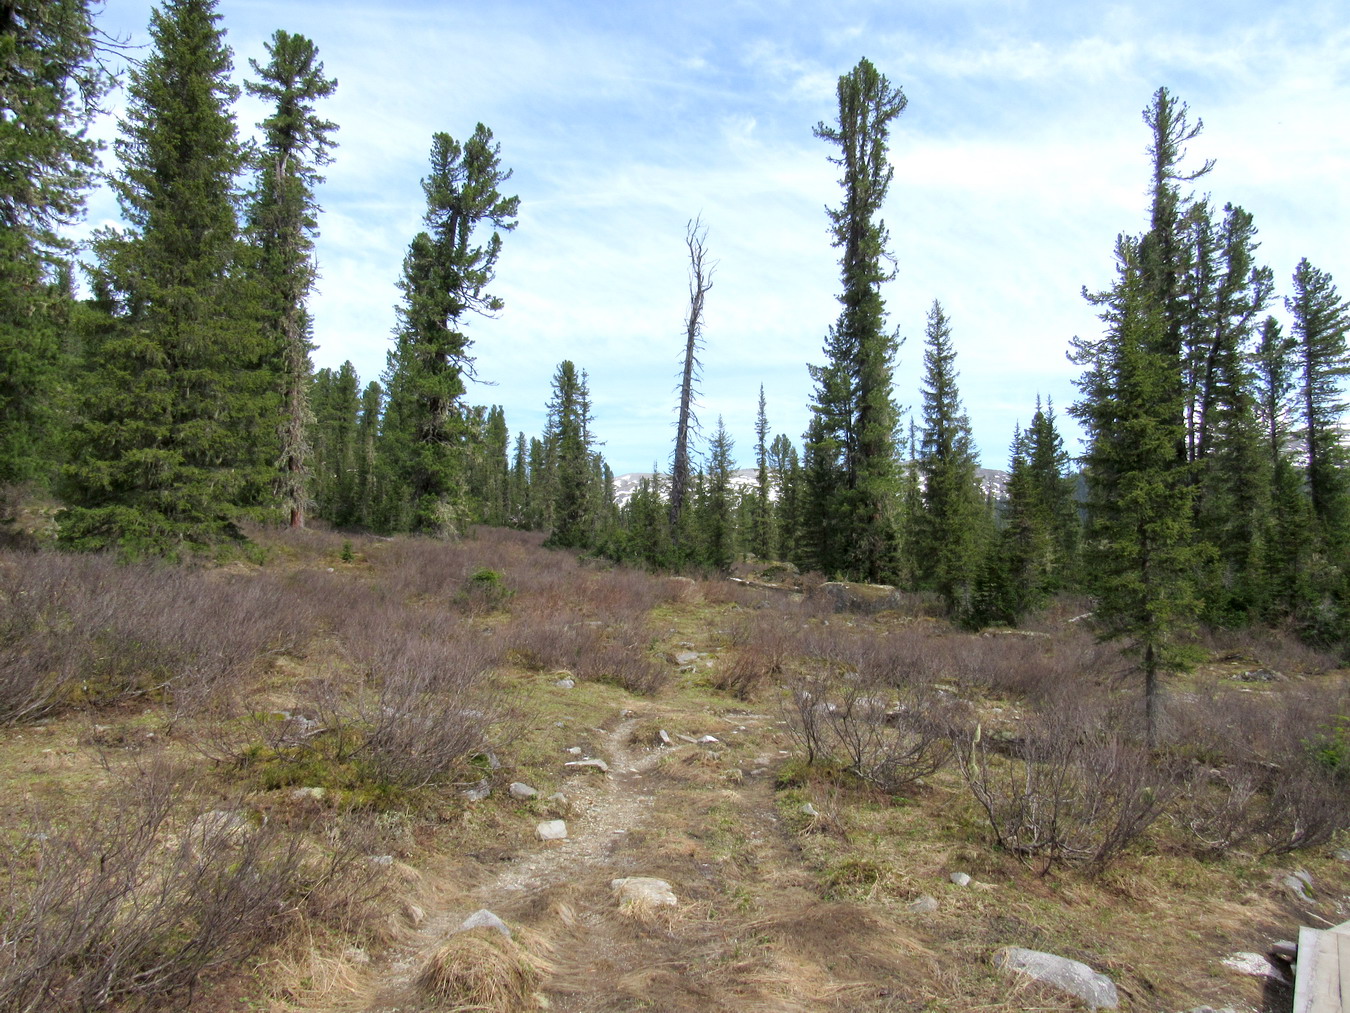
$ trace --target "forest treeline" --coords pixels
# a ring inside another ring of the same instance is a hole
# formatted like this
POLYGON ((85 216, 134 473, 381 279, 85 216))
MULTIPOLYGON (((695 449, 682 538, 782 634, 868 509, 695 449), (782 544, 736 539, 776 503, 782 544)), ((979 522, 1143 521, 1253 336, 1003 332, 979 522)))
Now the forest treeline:
POLYGON ((500 145, 487 127, 431 137, 424 221, 396 272, 402 297, 386 371, 361 379, 350 364, 314 371, 310 311, 320 210, 315 194, 338 137, 322 106, 336 89, 310 39, 277 30, 241 85, 268 110, 249 137, 233 111, 241 92, 215 0, 167 0, 152 15, 149 50, 117 82, 105 70, 113 42, 98 32, 89 0, 35 0, 10 6, 0 24, 0 215, 0 485, 10 490, 8 509, 36 490, 58 499, 57 541, 71 550, 112 550, 128 558, 215 555, 240 544, 242 520, 454 536, 476 522, 550 531, 552 544, 655 567, 726 569, 745 554, 843 578, 936 592, 954 620, 971 626, 1014 622, 1061 590, 1089 593, 1104 630, 1128 638, 1148 679, 1187 664, 1187 632, 1199 624, 1288 624, 1318 642, 1345 640, 1350 508, 1344 440, 1347 308, 1327 271, 1301 260, 1285 286, 1261 260, 1253 215, 1204 191, 1214 163, 1187 155, 1201 144, 1201 122, 1165 87, 1154 93, 1142 116, 1149 135, 1149 229, 1116 240, 1114 284, 1085 297, 1100 310, 1101 334, 1073 339, 1079 399, 1067 409, 1087 434, 1084 456, 1069 458, 1050 402, 1027 405, 1029 422, 1011 436, 1006 495, 995 500, 978 484, 975 444, 959 390, 954 320, 936 299, 927 317, 918 417, 903 420, 892 385, 898 341, 883 296, 895 273, 882 211, 892 179, 888 136, 907 101, 866 58, 838 81, 838 120, 814 127, 840 173, 841 197, 827 213, 840 268, 839 315, 812 370, 811 423, 799 439, 772 431, 761 387, 751 489, 732 483, 736 449, 719 418, 699 452, 697 416, 703 310, 716 268, 701 221, 688 227, 690 296, 672 462, 619 507, 595 431, 587 372, 569 359, 557 364, 544 432, 512 436, 502 409, 467 400, 474 364, 467 322, 508 310, 492 292, 496 260, 519 215, 500 145), (96 231, 86 254, 65 238, 97 173, 97 149, 86 132, 116 86, 127 95, 109 177, 124 223, 96 231), (86 272, 89 297, 77 295, 76 271, 86 272))

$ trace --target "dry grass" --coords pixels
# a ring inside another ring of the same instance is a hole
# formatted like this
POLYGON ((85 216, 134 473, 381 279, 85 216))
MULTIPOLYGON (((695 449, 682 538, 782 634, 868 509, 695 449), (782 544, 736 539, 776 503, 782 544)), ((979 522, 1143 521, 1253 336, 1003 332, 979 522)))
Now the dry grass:
POLYGON ((513 1013, 530 1007, 539 977, 534 963, 520 946, 493 929, 482 928, 454 934, 429 957, 417 976, 416 985, 428 996, 457 1010, 474 1010, 489 1013, 513 1013))

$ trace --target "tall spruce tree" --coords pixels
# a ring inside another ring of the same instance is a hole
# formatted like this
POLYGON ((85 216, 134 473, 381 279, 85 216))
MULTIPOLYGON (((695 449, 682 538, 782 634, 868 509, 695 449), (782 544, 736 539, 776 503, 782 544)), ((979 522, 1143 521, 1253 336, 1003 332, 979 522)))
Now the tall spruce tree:
POLYGON ((96 239, 98 284, 116 296, 118 325, 88 353, 97 366, 82 394, 75 434, 76 464, 69 470, 66 494, 70 507, 60 517, 62 540, 79 548, 117 547, 125 554, 182 554, 239 535, 234 521, 244 507, 263 505, 267 498, 275 407, 264 367, 265 349, 254 323, 254 308, 240 283, 237 180, 245 160, 230 107, 239 93, 230 80, 232 62, 214 0, 167 0, 151 19, 152 52, 131 70, 127 110, 115 148, 121 166, 111 181, 128 228, 102 231, 96 239))
POLYGON ((830 161, 842 169, 843 203, 827 210, 842 274, 841 311, 825 342, 826 364, 809 368, 815 384, 812 411, 816 421, 812 464, 818 471, 810 523, 817 528, 812 537, 823 570, 875 582, 893 578, 896 568, 893 504, 898 482, 895 443, 898 412, 892 398, 892 373, 899 340, 887 327, 882 285, 896 276, 887 246, 890 236, 880 215, 893 175, 887 144, 891 124, 903 111, 907 101, 900 87, 895 87, 865 58, 838 81, 839 125, 818 124, 813 133, 840 150, 830 161))
POLYGON ((1105 638, 1124 638, 1144 677, 1145 725, 1150 745, 1156 740, 1159 676, 1185 668, 1191 659, 1181 636, 1193 626, 1199 607, 1193 579, 1200 554, 1193 542, 1191 518, 1193 487, 1176 447, 1185 443, 1180 356, 1170 349, 1163 299, 1140 263, 1140 243, 1122 235, 1117 243, 1117 282, 1111 291, 1094 297, 1108 329, 1105 338, 1095 342, 1076 341, 1076 361, 1088 367, 1078 384, 1083 397, 1072 409, 1085 428, 1089 448, 1084 458, 1088 489, 1088 526, 1084 564, 1088 587, 1096 597, 1095 617, 1105 638))
POLYGON ((85 134, 112 82, 96 56, 91 5, 87 0, 43 1, 0 6, 0 487, 49 474, 56 449, 60 376, 60 333, 63 312, 69 301, 67 245, 58 235, 58 228, 76 221, 83 209, 85 193, 97 164, 97 144, 85 134))
POLYGON ((590 428, 589 399, 584 372, 579 373, 571 360, 564 360, 556 369, 553 379, 553 394, 548 406, 548 417, 544 440, 547 455, 555 470, 553 520, 549 544, 565 548, 586 548, 593 544, 596 520, 592 492, 594 483, 590 428))
POLYGON ((446 133, 434 134, 430 154, 431 170, 421 183, 427 200, 424 231, 415 236, 405 257, 400 287, 404 296, 386 373, 387 403, 383 441, 394 487, 408 505, 394 520, 395 526, 442 536, 459 533, 469 518, 464 486, 467 469, 468 435, 464 402, 465 380, 474 372, 467 327, 469 314, 494 315, 504 307, 501 299, 488 293, 502 245, 501 233, 516 228, 519 198, 502 196, 500 188, 512 174, 500 164, 500 148, 487 127, 479 123, 470 139, 461 144, 446 133))
POLYGON ((922 543, 923 574, 925 581, 942 595, 949 615, 964 621, 971 615, 974 586, 986 535, 984 496, 979 483, 972 431, 957 386, 956 354, 952 341, 950 323, 940 303, 935 299, 927 318, 923 387, 923 418, 918 463, 923 489, 923 512, 919 521, 922 543))
POLYGON ((1293 320, 1292 334, 1300 374, 1298 378, 1300 431, 1299 436, 1306 463, 1307 486, 1313 514, 1318 524, 1320 537, 1339 555, 1350 542, 1350 484, 1345 475, 1349 460, 1343 442, 1342 421, 1347 409, 1344 381, 1350 372, 1346 335, 1350 325, 1350 307, 1338 294, 1330 275, 1314 266, 1304 257, 1293 274, 1293 293, 1285 302, 1293 320))
POLYGON ((769 559, 776 553, 776 547, 773 532, 773 519, 771 508, 768 454, 769 425, 767 418, 764 389, 761 383, 755 427, 756 439, 756 486, 752 502, 751 540, 750 549, 759 559, 769 559))
POLYGON ((315 114, 314 103, 333 94, 337 80, 326 78, 314 44, 305 37, 278 30, 265 45, 270 58, 266 67, 251 59, 249 64, 260 80, 246 83, 247 92, 272 104, 269 116, 259 124, 264 138, 257 156, 257 178, 249 212, 249 229, 255 249, 254 277, 258 283, 263 337, 272 347, 282 406, 278 427, 277 491, 291 527, 303 527, 312 491, 310 487, 310 432, 314 422, 309 401, 311 319, 305 304, 318 274, 313 255, 318 209, 313 188, 324 179, 317 170, 331 161, 329 151, 336 125, 315 114))

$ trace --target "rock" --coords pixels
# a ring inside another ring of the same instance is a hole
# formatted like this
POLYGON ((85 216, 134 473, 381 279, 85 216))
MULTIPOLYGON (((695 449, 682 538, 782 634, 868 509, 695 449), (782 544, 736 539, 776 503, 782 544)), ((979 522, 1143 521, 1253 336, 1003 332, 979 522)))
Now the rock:
POLYGON ((564 678, 556 681, 554 685, 560 689, 569 690, 575 688, 575 681, 569 678, 564 678))
POLYGON ((538 791, 530 786, 520 782, 512 782, 509 787, 509 792, 512 797, 518 800, 525 800, 532 799, 538 796, 538 791))
POLYGON ((1333 852, 1333 856, 1337 859, 1343 862, 1350 862, 1350 849, 1346 849, 1338 849, 1333 852))
POLYGON ((993 960, 996 966, 1006 971, 1024 975, 1080 999, 1092 1009, 1115 1009, 1119 1007, 1119 997, 1114 983, 1108 978, 1096 972, 1086 964, 1051 954, 1017 947, 1005 947, 995 952, 993 960))
POLYGON ((489 797, 491 789, 489 781, 485 778, 476 784, 462 792, 465 798, 472 802, 477 802, 482 801, 489 797))
POLYGON ((464 932, 479 928, 487 928, 495 930, 508 939, 512 938, 512 931, 496 914, 487 909, 479 909, 465 919, 453 932, 458 933, 464 932))
POLYGON ((603 760, 591 758, 578 761, 569 761, 563 765, 567 767, 584 768, 591 768, 599 770, 602 773, 608 773, 609 768, 607 763, 603 760))
POLYGON ((205 847, 222 840, 225 844, 232 846, 238 845, 253 830, 253 824, 245 814, 239 812, 226 810, 213 810, 202 814, 194 820, 189 830, 190 839, 195 847, 205 847))
POLYGON ((568 836, 565 820, 552 820, 540 823, 536 830, 536 837, 541 841, 565 840, 568 836))
POLYGON ((570 747, 565 751, 571 755, 578 756, 582 755, 583 751, 580 747, 570 747))
POLYGON ((675 665, 684 666, 692 664, 697 661, 700 656, 697 652, 691 651, 682 651, 676 653, 673 658, 675 665))
POLYGON ((958 887, 966 887, 970 885, 971 881, 971 877, 967 874, 963 872, 955 872, 950 875, 950 881, 958 887))
POLYGON ((403 909, 404 916, 410 925, 415 927, 421 924, 426 917, 424 909, 414 903, 408 902, 403 909))
POLYGON ((800 812, 805 815, 813 818, 820 815, 812 803, 806 802, 800 808, 800 812))
POLYGON ((1311 900, 1310 885, 1304 878, 1297 875, 1287 875, 1281 880, 1281 884, 1297 899, 1302 901, 1311 900))
POLYGON ((673 746, 673 741, 668 732, 664 729, 660 729, 658 734, 660 741, 663 746, 673 746))
POLYGON ((302 787, 292 791, 291 796, 295 800, 312 799, 318 800, 325 797, 327 790, 323 787, 302 787))
POLYGON ((1223 965, 1245 975, 1288 983, 1288 978, 1284 971, 1270 961, 1265 955, 1251 952, 1237 952, 1223 959, 1223 965))
POLYGON ((908 905, 908 910, 917 913, 930 913, 938 910, 939 906, 938 900, 930 895, 922 895, 908 905))
POLYGON ((561 792, 550 795, 546 800, 546 801, 555 805, 565 807, 569 805, 569 801, 565 795, 561 792))
POLYGON ((716 744, 720 742, 719 739, 711 735, 704 735, 697 741, 701 744, 716 744))
POLYGON ((683 741, 692 744, 698 744, 699 739, 686 734, 680 733, 676 736, 683 741))
POLYGON ((393 855, 372 855, 367 857, 368 862, 373 865, 378 867, 391 868, 394 861, 393 855))
POLYGON ((1313 886, 1312 878, 1306 870, 1299 869, 1292 873, 1293 877, 1299 880, 1311 891, 1313 886))
POLYGON ((645 877, 628 877, 611 881, 611 887, 618 898, 620 905, 647 908, 663 907, 667 906, 674 907, 678 905, 678 901, 669 883, 660 879, 645 877))
POLYGON ((1298 946, 1296 942, 1288 940, 1281 940, 1272 944, 1269 952, 1270 956, 1286 963, 1294 963, 1297 959, 1298 946))

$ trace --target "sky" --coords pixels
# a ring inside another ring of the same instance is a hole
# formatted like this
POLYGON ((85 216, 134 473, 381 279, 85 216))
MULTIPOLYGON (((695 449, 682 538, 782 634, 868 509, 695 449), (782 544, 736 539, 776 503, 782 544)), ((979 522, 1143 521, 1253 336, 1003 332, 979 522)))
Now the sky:
MULTIPOLYGON (((277 28, 311 37, 339 89, 318 111, 339 125, 334 161, 320 190, 319 285, 312 299, 316 369, 352 361, 363 382, 381 377, 392 342, 402 258, 426 211, 422 187, 433 132, 466 138, 480 121, 490 127, 513 174, 503 192, 520 196, 519 227, 505 236, 494 287, 504 311, 469 323, 478 377, 469 402, 502 405, 512 433, 540 434, 555 368, 566 358, 588 373, 600 449, 617 474, 668 466, 688 301, 687 222, 700 216, 716 271, 706 303, 699 418, 707 437, 723 416, 740 466, 753 466, 758 389, 763 384, 770 428, 799 442, 809 416, 809 363, 822 363, 825 334, 838 315, 839 269, 824 210, 842 197, 830 147, 811 128, 837 121, 836 81, 866 56, 909 100, 889 139, 894 175, 884 213, 898 274, 884 289, 890 324, 903 337, 895 372, 895 400, 918 417, 926 314, 936 298, 950 318, 963 396, 984 467, 1004 467, 1015 424, 1028 422, 1038 396, 1054 401, 1072 454, 1082 449, 1068 412, 1079 370, 1065 359, 1070 338, 1102 330, 1081 292, 1111 285, 1115 236, 1143 231, 1147 221, 1148 133, 1140 114, 1159 85, 1169 87, 1204 124, 1188 163, 1216 160, 1200 191, 1251 211, 1281 296, 1302 256, 1350 287, 1350 10, 1341 0, 1090 3, 1065 0, 838 0, 832 4, 763 0, 577 0, 381 0, 219 0, 238 82, 277 28)), ((152 2, 109 0, 98 20, 105 31, 144 46, 152 2)), ((117 205, 103 189, 91 195, 88 227, 118 223, 117 205)), ((236 108, 241 131, 252 137, 265 110, 247 97, 236 108)), ((98 135, 116 137, 116 96, 98 135)))

